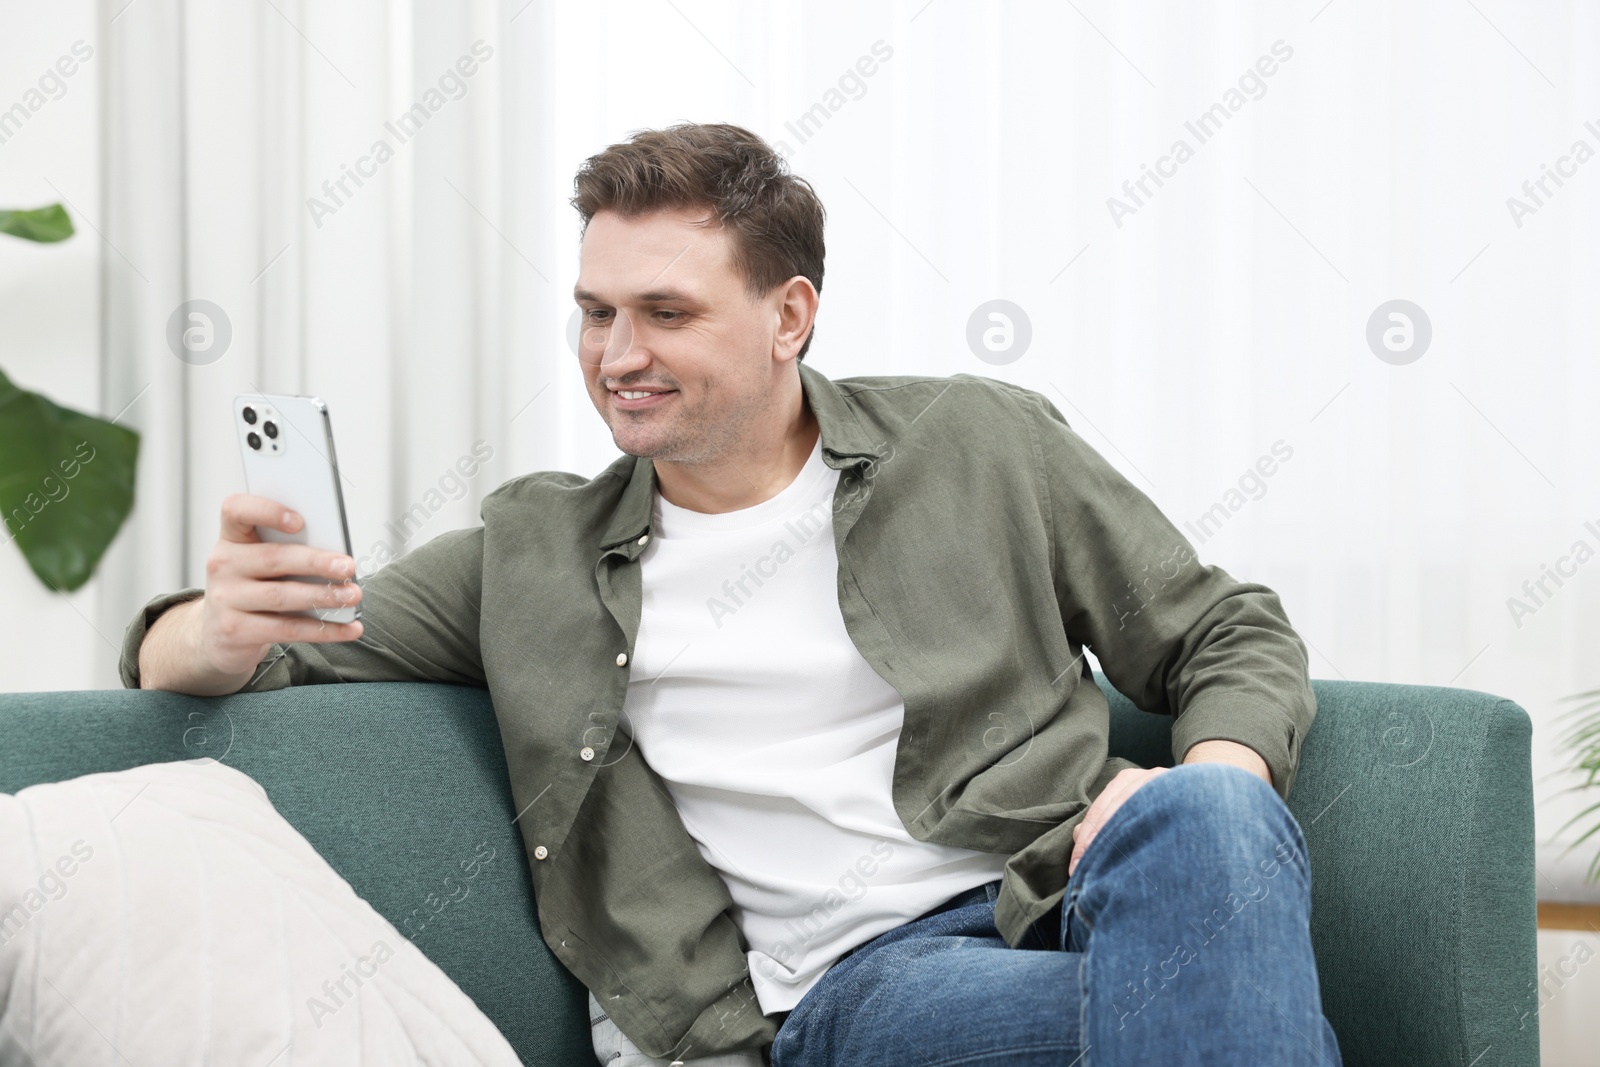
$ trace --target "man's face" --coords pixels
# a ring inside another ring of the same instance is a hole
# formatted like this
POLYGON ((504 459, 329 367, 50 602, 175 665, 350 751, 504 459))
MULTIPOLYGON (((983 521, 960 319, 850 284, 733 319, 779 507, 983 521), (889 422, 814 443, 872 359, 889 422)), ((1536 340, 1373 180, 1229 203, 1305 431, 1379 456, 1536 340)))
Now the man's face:
POLYGON ((613 211, 599 211, 590 220, 582 244, 575 298, 582 311, 580 358, 587 389, 620 450, 631 455, 690 464, 708 461, 735 447, 772 406, 775 387, 788 361, 774 359, 774 340, 780 323, 781 285, 770 298, 751 301, 731 262, 731 240, 726 230, 694 224, 708 216, 705 210, 677 209, 626 220, 613 211))

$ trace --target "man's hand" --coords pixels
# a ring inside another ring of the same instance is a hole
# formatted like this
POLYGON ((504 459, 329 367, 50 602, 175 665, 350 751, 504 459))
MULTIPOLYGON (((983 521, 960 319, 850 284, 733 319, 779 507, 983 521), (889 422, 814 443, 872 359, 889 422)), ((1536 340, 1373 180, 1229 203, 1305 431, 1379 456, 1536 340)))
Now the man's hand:
POLYGON ((1069 863, 1069 878, 1075 870, 1083 854, 1109 819, 1136 790, 1170 768, 1157 767, 1148 769, 1126 769, 1115 775, 1093 802, 1082 820, 1075 826, 1073 831, 1074 847, 1069 863))
MULTIPOLYGON (((1170 768, 1130 769, 1118 773, 1097 797, 1073 832, 1074 848, 1069 861, 1069 877, 1074 873, 1082 856, 1099 832, 1126 800, 1138 789, 1170 768)), ((1184 764, 1213 762, 1230 764, 1253 773, 1271 785, 1272 781, 1269 767, 1258 753, 1247 746, 1227 740, 1206 740, 1191 746, 1184 758, 1184 764)))
POLYGON ((274 501, 250 494, 232 494, 222 501, 220 536, 207 560, 204 597, 164 612, 147 632, 139 655, 141 686, 204 695, 223 695, 236 692, 247 682, 273 643, 350 641, 361 637, 363 622, 337 623, 287 613, 314 608, 333 608, 360 603, 362 590, 353 580, 355 562, 347 555, 290 543, 262 542, 254 528, 259 525, 289 532, 299 529, 301 518, 274 501), (286 575, 323 576, 324 584, 279 580, 286 575))

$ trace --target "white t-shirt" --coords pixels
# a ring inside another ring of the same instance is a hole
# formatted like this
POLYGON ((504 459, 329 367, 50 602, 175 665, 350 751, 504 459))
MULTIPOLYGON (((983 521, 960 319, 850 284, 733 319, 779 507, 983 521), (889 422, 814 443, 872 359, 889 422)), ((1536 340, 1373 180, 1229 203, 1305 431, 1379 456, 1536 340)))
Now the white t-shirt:
POLYGON ((794 481, 776 496, 753 507, 721 515, 693 512, 656 497, 654 533, 641 556, 643 603, 622 724, 669 789, 686 827, 706 860, 722 875, 734 902, 733 916, 746 938, 751 979, 764 1014, 790 1010, 840 955, 969 888, 1000 877, 1008 856, 914 840, 891 803, 891 783, 904 709, 900 695, 863 660, 847 633, 839 606, 831 507, 839 473, 823 463, 820 441, 794 481))

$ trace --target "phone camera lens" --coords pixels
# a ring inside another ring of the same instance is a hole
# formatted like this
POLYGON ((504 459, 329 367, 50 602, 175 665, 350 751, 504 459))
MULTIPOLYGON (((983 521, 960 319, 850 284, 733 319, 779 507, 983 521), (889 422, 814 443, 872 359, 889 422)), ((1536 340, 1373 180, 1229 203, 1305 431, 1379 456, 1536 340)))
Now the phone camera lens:
POLYGON ((247 424, 254 425, 257 420, 256 412, 253 407, 247 406, 242 409, 242 415, 247 424))
POLYGON ((278 427, 271 421, 265 421, 262 426, 263 432, 270 438, 276 439, 278 435, 278 427))
POLYGON ((257 450, 261 449, 261 440, 258 434, 254 432, 247 433, 247 442, 252 449, 257 450))

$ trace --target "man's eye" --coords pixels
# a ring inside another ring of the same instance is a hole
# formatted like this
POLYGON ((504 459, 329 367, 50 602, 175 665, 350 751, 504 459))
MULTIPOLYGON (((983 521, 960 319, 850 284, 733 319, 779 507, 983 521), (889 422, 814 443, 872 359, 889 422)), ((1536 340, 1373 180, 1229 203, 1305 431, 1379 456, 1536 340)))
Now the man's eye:
MULTIPOLYGON (((603 317, 609 315, 609 310, 596 308, 585 311, 585 318, 591 322, 605 321, 603 317)), ((662 321, 675 322, 685 317, 685 313, 663 309, 658 309, 655 314, 661 316, 672 316, 662 321)))

